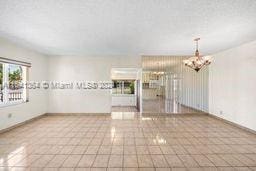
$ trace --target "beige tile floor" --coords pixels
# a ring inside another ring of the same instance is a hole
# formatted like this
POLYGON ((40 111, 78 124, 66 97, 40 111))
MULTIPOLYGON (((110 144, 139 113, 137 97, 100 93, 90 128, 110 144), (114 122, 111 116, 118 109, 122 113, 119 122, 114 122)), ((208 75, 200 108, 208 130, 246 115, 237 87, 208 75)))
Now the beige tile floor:
POLYGON ((46 116, 0 135, 0 170, 112 170, 116 171, 123 170, 127 171, 142 170, 155 170, 159 171, 176 170, 193 170, 197 171, 204 170, 256 170, 256 135, 250 133, 205 115, 157 115, 153 116, 145 115, 141 116, 140 114, 132 112, 113 112, 113 114, 108 116, 46 116))
POLYGON ((163 100, 165 99, 158 97, 160 98, 154 99, 144 99, 143 102, 143 113, 197 113, 201 111, 199 111, 194 109, 180 104, 172 100, 163 100))

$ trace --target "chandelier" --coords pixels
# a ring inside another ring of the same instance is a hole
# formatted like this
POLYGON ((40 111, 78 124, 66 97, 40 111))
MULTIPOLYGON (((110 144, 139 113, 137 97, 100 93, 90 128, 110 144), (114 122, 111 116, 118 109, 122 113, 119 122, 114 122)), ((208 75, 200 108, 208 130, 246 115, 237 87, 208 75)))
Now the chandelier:
POLYGON ((210 64, 212 60, 212 57, 210 56, 200 56, 199 53, 198 46, 198 42, 200 39, 201 38, 197 38, 193 40, 196 42, 196 47, 195 56, 189 58, 185 60, 183 60, 183 64, 184 62, 185 66, 187 66, 193 69, 198 72, 203 66, 206 66, 210 64))

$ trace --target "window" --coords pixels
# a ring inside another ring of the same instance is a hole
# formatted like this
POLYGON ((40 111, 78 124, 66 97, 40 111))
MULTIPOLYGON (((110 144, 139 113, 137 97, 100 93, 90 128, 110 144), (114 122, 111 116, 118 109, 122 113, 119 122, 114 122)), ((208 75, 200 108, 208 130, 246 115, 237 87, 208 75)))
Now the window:
POLYGON ((113 80, 113 83, 112 94, 135 94, 134 83, 135 85, 135 80, 113 80))
POLYGON ((22 103, 27 101, 27 92, 26 87, 27 75, 28 67, 23 65, 15 64, 16 63, 18 63, 18 61, 13 62, 15 60, 10 60, 10 61, 14 63, 7 63, 7 59, 5 58, 0 58, 0 106, 5 106, 13 104, 22 103))

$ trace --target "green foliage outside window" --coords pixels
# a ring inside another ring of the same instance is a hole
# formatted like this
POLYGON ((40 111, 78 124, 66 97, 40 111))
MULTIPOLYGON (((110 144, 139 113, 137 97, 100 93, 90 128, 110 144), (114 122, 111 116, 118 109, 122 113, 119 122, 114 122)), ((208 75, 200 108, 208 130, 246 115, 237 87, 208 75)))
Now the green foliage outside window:
POLYGON ((132 80, 113 80, 113 84, 112 93, 115 94, 135 94, 134 82, 136 81, 132 80))
POLYGON ((9 82, 12 83, 23 81, 22 80, 21 70, 17 70, 19 69, 16 70, 11 73, 9 73, 9 82))
POLYGON ((131 82, 129 86, 131 91, 131 94, 134 94, 135 93, 134 89, 135 91, 134 86, 134 82, 131 82))
POLYGON ((14 65, 10 65, 9 74, 8 72, 9 82, 9 88, 13 90, 18 89, 22 88, 21 87, 21 84, 20 84, 22 81, 22 68, 19 66, 14 65))

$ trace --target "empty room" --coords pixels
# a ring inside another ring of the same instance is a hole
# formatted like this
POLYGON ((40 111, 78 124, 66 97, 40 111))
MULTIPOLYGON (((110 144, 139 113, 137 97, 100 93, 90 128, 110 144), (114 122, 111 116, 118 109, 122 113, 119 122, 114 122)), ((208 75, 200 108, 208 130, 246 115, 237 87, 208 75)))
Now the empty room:
POLYGON ((256 171, 256 7, 256 0, 45 0, 0 0, 0 171, 88 171, 213 171, 256 171))

